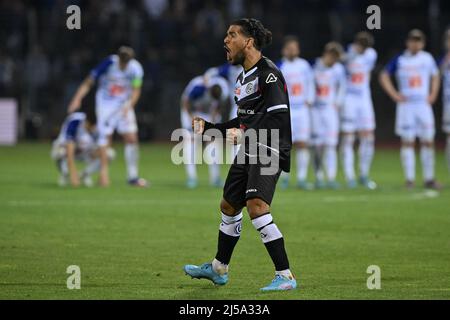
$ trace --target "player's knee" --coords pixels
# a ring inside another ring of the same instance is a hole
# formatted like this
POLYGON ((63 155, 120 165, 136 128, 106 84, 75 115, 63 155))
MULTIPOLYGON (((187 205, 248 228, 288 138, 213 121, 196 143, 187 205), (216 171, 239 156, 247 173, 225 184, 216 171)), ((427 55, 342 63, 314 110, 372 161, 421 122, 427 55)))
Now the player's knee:
POLYGON ((135 134, 126 134, 125 136, 124 134, 124 139, 125 143, 130 144, 136 144, 138 142, 137 135, 135 134))
POLYGON ((428 148, 433 148, 434 146, 434 142, 431 140, 425 140, 421 141, 421 146, 428 148))
POLYGON ((242 208, 234 208, 229 202, 224 199, 222 199, 220 205, 220 209, 224 214, 232 216, 240 212, 242 208))
POLYGON ((304 149, 308 148, 308 143, 303 141, 299 142, 301 141, 297 142, 294 143, 295 148, 300 149, 304 149))
POLYGON ((402 145, 402 147, 414 147, 415 142, 414 141, 414 140, 407 139, 403 139, 401 143, 402 145))
POLYGON ((270 206, 263 200, 258 198, 254 198, 254 199, 247 200, 246 204, 248 213, 249 213, 251 219, 253 219, 259 216, 268 212, 270 212, 270 206))

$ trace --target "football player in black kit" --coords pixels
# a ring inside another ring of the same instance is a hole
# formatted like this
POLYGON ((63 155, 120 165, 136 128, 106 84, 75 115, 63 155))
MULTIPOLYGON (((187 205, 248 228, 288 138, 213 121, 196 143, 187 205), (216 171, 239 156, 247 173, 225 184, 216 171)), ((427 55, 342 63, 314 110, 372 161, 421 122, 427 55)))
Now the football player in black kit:
POLYGON ((218 285, 225 285, 228 280, 228 266, 234 248, 240 237, 243 207, 245 206, 255 228, 258 232, 275 266, 275 277, 272 282, 260 290, 267 291, 296 289, 297 283, 290 269, 283 237, 270 212, 270 206, 281 171, 289 172, 290 168, 291 133, 289 100, 285 81, 280 71, 272 61, 262 55, 261 49, 271 43, 272 35, 258 20, 245 18, 233 22, 227 31, 224 43, 228 62, 234 65, 242 65, 244 70, 237 79, 235 94, 235 100, 238 106, 238 117, 227 122, 219 124, 212 124, 200 118, 193 118, 194 132, 208 135, 208 129, 217 129, 229 141, 237 142, 240 138, 244 141, 230 169, 224 188, 223 198, 220 205, 222 219, 219 229, 217 253, 213 261, 199 266, 191 265, 184 266, 184 272, 194 278, 202 278, 207 279, 218 285), (256 133, 257 141, 247 141, 249 131, 256 133), (270 153, 270 161, 267 160, 270 153))

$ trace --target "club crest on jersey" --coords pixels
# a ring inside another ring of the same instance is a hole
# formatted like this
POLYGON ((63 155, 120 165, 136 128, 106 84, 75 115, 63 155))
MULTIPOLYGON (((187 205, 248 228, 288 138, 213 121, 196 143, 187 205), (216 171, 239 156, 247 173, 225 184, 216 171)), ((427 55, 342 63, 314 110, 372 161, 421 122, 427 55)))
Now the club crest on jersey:
POLYGON ((265 81, 267 84, 272 83, 277 81, 277 77, 272 73, 270 73, 266 79, 266 81, 265 81))
POLYGON ((253 89, 253 82, 252 84, 251 82, 247 84, 246 89, 245 89, 247 94, 249 95, 254 92, 253 89))

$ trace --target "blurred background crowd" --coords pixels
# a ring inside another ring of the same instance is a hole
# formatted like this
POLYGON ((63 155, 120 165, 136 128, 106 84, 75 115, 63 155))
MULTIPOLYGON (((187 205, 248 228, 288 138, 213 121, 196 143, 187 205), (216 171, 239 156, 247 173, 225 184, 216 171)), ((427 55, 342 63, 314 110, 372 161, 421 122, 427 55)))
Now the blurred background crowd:
MULTIPOLYGON (((121 43, 134 47, 145 72, 143 94, 137 108, 140 140, 167 140, 172 130, 179 127, 179 98, 184 87, 190 79, 202 73, 209 67, 225 63, 223 38, 229 22, 242 16, 259 18, 274 34, 274 43, 263 53, 274 61, 279 59, 282 40, 285 35, 292 34, 300 37, 303 57, 310 60, 320 55, 324 44, 332 39, 345 44, 351 42, 355 33, 366 29, 367 7, 375 2, 366 0, 115 0, 0 0, 0 97, 14 97, 19 103, 20 116, 19 127, 21 137, 29 139, 47 139, 55 136, 65 115, 68 102, 78 85, 94 66, 106 56, 115 52, 121 43), (67 6, 75 4, 81 8, 81 30, 68 30, 66 26, 67 6)), ((438 0, 393 0, 376 2, 381 8, 381 30, 372 30, 379 57, 372 83, 373 97, 377 120, 377 137, 380 142, 394 139, 394 105, 382 91, 377 81, 377 73, 391 57, 403 50, 406 33, 413 28, 421 28, 427 34, 427 49, 437 58, 443 54, 442 35, 450 23, 450 1, 438 0)), ((84 107, 93 110, 94 101, 92 92, 84 107)), ((442 113, 440 100, 435 109, 438 124, 442 113)))

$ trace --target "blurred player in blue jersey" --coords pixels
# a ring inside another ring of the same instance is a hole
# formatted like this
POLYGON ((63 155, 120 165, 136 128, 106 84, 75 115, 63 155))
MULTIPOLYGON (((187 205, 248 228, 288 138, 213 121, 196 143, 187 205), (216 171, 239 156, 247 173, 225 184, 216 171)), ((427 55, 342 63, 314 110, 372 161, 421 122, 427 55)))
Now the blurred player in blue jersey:
MULTIPOLYGON (((195 117, 201 117, 207 121, 216 122, 221 120, 221 108, 229 99, 229 93, 227 81, 221 77, 217 76, 206 77, 202 76, 197 76, 189 82, 182 95, 181 100, 181 121, 182 127, 192 133, 192 119, 195 117)), ((196 159, 194 147, 193 134, 186 138, 185 136, 183 149, 188 163, 185 165, 188 178, 187 185, 190 189, 197 186, 197 182, 196 159)), ((210 184, 217 187, 222 187, 222 182, 220 176, 220 171, 218 153, 214 159, 210 159, 209 170, 210 184)))
MULTIPOLYGON (((52 159, 55 161, 60 174, 59 179, 59 185, 62 186, 69 184, 76 187, 82 183, 87 186, 93 186, 91 175, 100 169, 100 159, 98 149, 96 142, 96 135, 95 126, 92 120, 88 120, 85 113, 80 112, 76 112, 69 115, 65 120, 62 126, 59 134, 57 138, 53 143, 51 154, 52 159), (84 162, 86 165, 81 174, 77 174, 76 161, 84 162)), ((107 151, 109 159, 113 159, 114 151, 111 149, 107 151)))
POLYGON ((143 70, 141 65, 134 57, 134 51, 131 47, 121 46, 116 55, 111 55, 94 68, 78 89, 69 106, 68 112, 72 113, 80 108, 82 100, 97 81, 98 87, 96 94, 96 107, 97 125, 99 133, 99 141, 101 160, 100 183, 103 187, 109 185, 109 174, 107 154, 108 146, 111 145, 112 135, 116 129, 123 137, 125 144, 124 149, 128 183, 133 186, 144 187, 148 185, 147 181, 138 176, 138 162, 139 154, 136 118, 134 108, 140 96, 143 79, 143 70))
POLYGON ((425 43, 425 36, 422 31, 415 29, 409 32, 406 42, 406 50, 389 62, 380 76, 380 83, 388 95, 397 103, 396 116, 396 134, 400 136, 402 141, 401 154, 401 159, 406 180, 406 188, 412 188, 415 184, 415 152, 414 147, 416 138, 419 138, 421 143, 420 154, 422 165, 424 184, 426 188, 439 189, 440 185, 435 180, 435 153, 434 148, 435 122, 432 107, 438 97, 440 82, 439 70, 434 59, 431 54, 423 50, 425 43), (398 91, 394 86, 390 76, 396 76, 398 91))
POLYGON ((449 171, 450 171, 450 29, 448 29, 445 35, 445 45, 446 53, 442 58, 439 64, 443 80, 443 130, 447 137, 446 145, 446 149, 445 153, 449 171))
POLYGON ((371 72, 375 65, 377 58, 377 54, 373 47, 373 36, 367 32, 360 32, 355 35, 354 41, 349 47, 344 59, 347 77, 347 89, 345 102, 341 114, 341 130, 342 134, 341 151, 344 172, 348 187, 352 188, 356 187, 354 161, 354 153, 355 133, 358 133, 359 145, 359 180, 360 184, 371 189, 375 188, 377 184, 369 179, 369 173, 374 153, 375 129, 375 118, 372 101, 370 87, 371 72))
POLYGON ((316 188, 321 188, 325 187, 323 168, 325 169, 327 182, 327 187, 334 189, 340 187, 336 181, 337 169, 337 147, 339 136, 339 112, 342 108, 344 103, 346 88, 346 80, 344 67, 339 61, 343 53, 342 47, 339 43, 333 42, 326 44, 322 57, 315 60, 313 69, 316 91, 315 101, 311 110, 312 122, 312 142, 314 153, 314 165, 316 180, 316 188))
MULTIPOLYGON (((282 52, 283 58, 277 65, 282 73, 286 81, 291 109, 291 119, 292 141, 296 151, 297 177, 297 186, 302 189, 309 189, 307 182, 307 175, 310 155, 309 154, 309 147, 311 136, 311 121, 310 108, 313 104, 315 93, 314 78, 311 66, 307 61, 299 57, 300 53, 300 44, 298 39, 294 36, 287 36, 284 40, 282 52)), ((281 177, 282 187, 286 188, 289 183, 289 174, 284 172, 281 177)))

